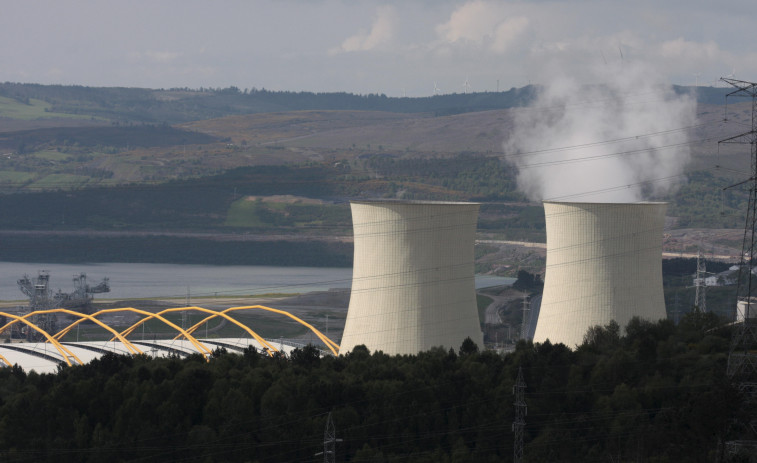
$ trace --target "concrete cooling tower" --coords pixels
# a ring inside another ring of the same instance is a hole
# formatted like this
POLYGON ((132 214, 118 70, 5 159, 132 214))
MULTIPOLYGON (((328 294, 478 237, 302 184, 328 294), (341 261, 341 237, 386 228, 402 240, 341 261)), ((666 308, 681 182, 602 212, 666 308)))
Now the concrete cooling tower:
POLYGON ((371 351, 382 351, 388 354, 414 354, 436 346, 458 349, 468 336, 482 348, 483 342, 476 302, 474 276, 474 243, 479 205, 471 203, 410 201, 353 201, 351 205, 354 234, 354 261, 352 287, 348 313, 339 353, 347 353, 357 345, 365 344, 371 351))
POLYGON ((533 342, 543 342, 548 339, 554 343, 563 343, 570 347, 581 344, 587 329, 595 325, 605 325, 613 319, 623 328, 634 315, 653 321, 666 318, 661 267, 663 229, 666 203, 577 203, 544 201, 547 242, 546 270, 542 302, 533 342))

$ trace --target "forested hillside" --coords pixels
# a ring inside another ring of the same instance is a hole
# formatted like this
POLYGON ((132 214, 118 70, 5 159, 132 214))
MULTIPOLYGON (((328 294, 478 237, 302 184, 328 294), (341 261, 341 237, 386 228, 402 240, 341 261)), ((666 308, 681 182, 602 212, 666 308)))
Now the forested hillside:
MULTIPOLYGON (((391 98, 381 95, 354 95, 343 93, 274 92, 262 89, 174 89, 164 90, 0 83, 0 230, 10 245, 0 248, 0 259, 55 262, 136 261, 198 263, 210 257, 214 263, 266 264, 281 251, 271 243, 277 239, 314 239, 316 250, 282 258, 282 262, 311 266, 311 260, 349 265, 348 250, 318 241, 319 237, 350 239, 351 227, 348 200, 368 198, 469 201, 482 202, 478 228, 481 239, 545 242, 544 220, 539 202, 529 202, 517 187, 517 171, 502 148, 521 109, 530 103, 537 89, 531 86, 502 92, 441 95, 423 98, 391 98), (240 234, 257 234, 259 242, 236 255, 230 250, 240 234), (179 238, 155 253, 136 251, 168 240, 165 234, 184 235, 198 233, 214 235, 179 238), (22 234, 24 230, 49 233, 41 247, 38 235, 22 234), (338 252, 332 260, 324 252, 338 252), (111 232, 134 235, 109 236, 111 232)), ((742 227, 747 191, 737 188, 721 191, 740 179, 735 173, 748 158, 724 149, 714 161, 705 142, 692 145, 694 160, 679 188, 647 199, 669 202, 667 229, 736 229, 742 227), (715 170, 714 162, 728 167, 715 170)), ((713 141, 722 134, 720 119, 723 89, 676 87, 677 93, 695 92, 700 103, 701 136, 713 141)), ((703 243, 713 254, 736 255, 741 244, 731 237, 704 238, 700 232, 681 233, 666 243, 666 251, 694 252, 703 243)), ((515 273, 520 265, 540 265, 518 252, 500 256, 478 270, 515 273)), ((743 122, 745 108, 740 107, 737 120, 743 122)))
POLYGON ((173 123, 221 117, 229 115, 300 110, 359 110, 415 113, 426 112, 442 115, 497 109, 527 105, 534 97, 535 88, 531 86, 500 92, 436 95, 432 97, 408 98, 391 98, 381 94, 358 95, 347 93, 323 93, 280 91, 270 91, 263 89, 240 89, 236 87, 191 89, 183 88, 153 90, 139 88, 71 86, 28 84, 6 82, 0 84, 0 95, 30 105, 34 99, 50 104, 48 112, 76 115, 83 115, 114 120, 138 122, 164 122, 173 123))
POLYGON ((622 334, 616 324, 590 329, 583 344, 572 350, 563 345, 519 343, 514 353, 477 352, 474 344, 463 343, 459 351, 432 350, 415 356, 389 356, 359 348, 344 357, 321 357, 313 347, 269 358, 251 350, 240 356, 219 351, 209 363, 196 356, 186 360, 106 356, 87 365, 62 369, 57 375, 27 374, 17 368, 0 369, 0 444, 2 461, 96 462, 105 461, 297 462, 318 461, 314 454, 321 450, 327 413, 332 412, 338 439, 336 462, 512 462, 513 384, 520 367, 525 375, 527 406, 525 449, 527 461, 599 462, 604 461, 713 462, 722 442, 739 423, 732 421, 742 399, 724 376, 729 334, 711 313, 687 315, 678 327, 667 321, 652 323, 634 320, 622 334))
MULTIPOLYGON (((418 113, 424 112, 442 115, 526 106, 533 101, 537 87, 530 86, 498 92, 458 93, 411 98, 388 97, 382 94, 359 95, 341 92, 325 93, 282 91, 271 91, 264 89, 241 89, 236 87, 191 89, 181 88, 155 90, 138 88, 47 85, 0 82, 0 95, 27 104, 36 99, 50 104, 49 112, 136 122, 165 122, 172 123, 220 117, 229 115, 300 110, 355 110, 418 113)), ((723 104, 726 89, 707 87, 674 87, 678 93, 690 93, 694 90, 700 103, 723 104)))

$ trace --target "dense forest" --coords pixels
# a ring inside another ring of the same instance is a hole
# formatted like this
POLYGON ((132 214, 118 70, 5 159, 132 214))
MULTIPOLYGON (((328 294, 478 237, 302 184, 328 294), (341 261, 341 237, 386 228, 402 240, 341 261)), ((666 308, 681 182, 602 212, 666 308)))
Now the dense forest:
POLYGON ((14 151, 18 154, 25 154, 31 150, 41 149, 47 145, 75 146, 81 148, 106 147, 110 150, 134 148, 139 147, 170 146, 195 143, 200 144, 216 141, 214 137, 204 134, 177 129, 170 126, 162 125, 144 125, 124 126, 43 128, 6 133, 0 134, 0 149, 14 151))
POLYGON ((187 359, 105 356, 87 365, 63 368, 55 376, 26 373, 17 367, 0 369, 0 443, 4 462, 43 461, 65 462, 102 461, 296 462, 319 461, 327 415, 331 411, 337 434, 336 462, 490 462, 513 461, 513 384, 520 368, 525 374, 527 412, 525 434, 525 461, 591 462, 596 461, 712 462, 722 449, 721 443, 737 430, 741 397, 724 375, 730 333, 713 314, 692 313, 675 326, 667 320, 654 323, 634 319, 622 334, 616 323, 589 329, 582 344, 572 349, 564 345, 519 343, 514 353, 479 352, 473 343, 464 342, 458 351, 437 349, 411 356, 391 356, 361 348, 341 357, 323 356, 313 346, 270 358, 250 349, 241 355, 218 351, 207 364, 199 355, 187 359))
POLYGON ((123 236, 51 235, 20 234, 2 236, 3 245, 0 249, 0 261, 10 262, 67 263, 115 262, 124 263, 163 263, 209 265, 254 265, 322 267, 351 267, 353 248, 351 243, 329 242, 313 239, 306 241, 277 240, 261 241, 234 241, 182 236, 158 235, 123 236))
MULTIPOLYGON (((153 90, 140 88, 111 87, 107 88, 96 87, 29 84, 6 82, 0 84, 0 95, 27 104, 34 98, 51 104, 49 112, 83 115, 114 120, 138 122, 164 122, 173 123, 221 117, 229 115, 300 110, 362 110, 410 113, 432 113, 438 116, 525 106, 533 101, 538 89, 531 85, 499 92, 458 93, 412 98, 388 97, 382 94, 359 95, 341 92, 327 93, 276 91, 252 88, 241 89, 237 87, 192 89, 182 88, 153 90)), ((697 99, 702 103, 723 104, 727 89, 707 87, 675 87, 678 93, 690 93, 695 90, 697 99)))
POLYGON ((135 88, 111 87, 107 88, 76 86, 27 84, 6 82, 0 84, 0 95, 27 104, 33 99, 51 104, 49 112, 91 116, 115 120, 138 122, 164 122, 173 123, 221 117, 230 115, 298 110, 362 110, 413 113, 423 112, 446 115, 505 108, 527 105, 534 99, 536 88, 531 86, 499 92, 437 95, 431 97, 405 98, 388 97, 382 94, 359 95, 341 92, 327 93, 276 91, 252 88, 243 90, 236 87, 191 89, 187 88, 162 89, 158 90, 135 88))

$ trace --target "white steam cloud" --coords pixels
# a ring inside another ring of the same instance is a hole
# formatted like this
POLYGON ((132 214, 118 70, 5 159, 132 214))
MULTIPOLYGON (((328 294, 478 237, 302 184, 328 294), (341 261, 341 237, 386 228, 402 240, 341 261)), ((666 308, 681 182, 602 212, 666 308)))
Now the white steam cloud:
POLYGON ((641 66, 632 67, 626 65, 620 70, 610 71, 607 66, 596 74, 604 84, 590 86, 582 85, 567 77, 560 78, 542 88, 533 106, 517 111, 511 136, 504 144, 506 159, 518 168, 518 187, 532 200, 550 199, 572 201, 609 202, 636 202, 665 192, 682 180, 681 174, 690 157, 688 130, 696 122, 696 100, 689 96, 676 94, 671 87, 652 77, 654 73, 641 66))
POLYGON ((398 20, 398 16, 394 7, 390 5, 385 5, 377 8, 376 17, 369 32, 362 31, 344 40, 340 47, 332 49, 328 52, 332 55, 343 52, 352 52, 373 50, 389 43, 395 37, 398 20))

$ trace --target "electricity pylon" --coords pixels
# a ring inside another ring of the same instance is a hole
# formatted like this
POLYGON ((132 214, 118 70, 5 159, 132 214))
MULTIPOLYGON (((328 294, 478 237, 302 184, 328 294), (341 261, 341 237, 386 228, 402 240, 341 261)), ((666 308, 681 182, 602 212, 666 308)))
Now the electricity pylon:
POLYGON ((706 305, 706 290, 707 286, 706 281, 707 276, 705 260, 700 250, 697 256, 697 270, 695 280, 695 306, 701 313, 707 312, 706 305))
POLYGON ((524 292, 523 299, 523 313, 521 329, 521 339, 528 341, 530 337, 531 313, 529 306, 528 295, 524 292))
POLYGON ((730 78, 721 78, 736 89, 726 96, 749 97, 752 101, 750 131, 720 141, 720 143, 750 144, 750 178, 735 185, 749 184, 749 197, 738 281, 736 321, 729 351, 727 374, 744 398, 743 411, 751 419, 739 432, 740 439, 726 442, 726 450, 731 458, 748 458, 742 461, 757 462, 757 312, 757 289, 752 272, 754 263, 757 241, 755 236, 757 221, 757 83, 743 81, 730 78))
POLYGON ((518 375, 514 386, 513 386, 515 417, 512 425, 512 429, 514 436, 514 463, 522 463, 524 460, 524 439, 525 417, 527 414, 527 406, 525 402, 525 394, 526 384, 523 377, 522 368, 519 367, 518 375))
POLYGON ((335 463, 335 448, 337 442, 341 442, 344 440, 335 438, 335 427, 332 420, 332 413, 329 412, 324 433, 324 452, 317 452, 315 456, 324 455, 324 463, 335 463))

